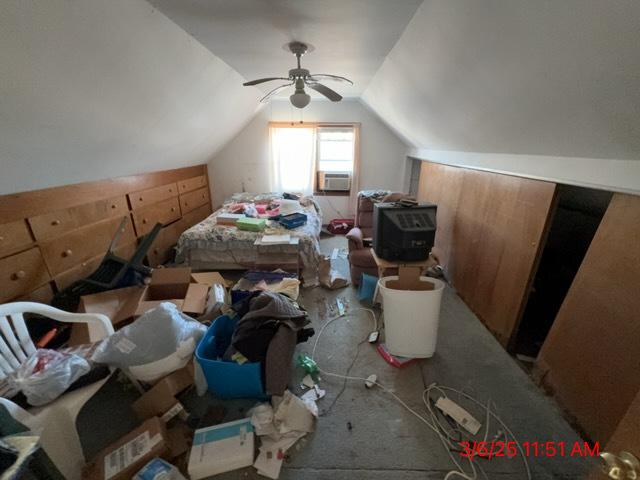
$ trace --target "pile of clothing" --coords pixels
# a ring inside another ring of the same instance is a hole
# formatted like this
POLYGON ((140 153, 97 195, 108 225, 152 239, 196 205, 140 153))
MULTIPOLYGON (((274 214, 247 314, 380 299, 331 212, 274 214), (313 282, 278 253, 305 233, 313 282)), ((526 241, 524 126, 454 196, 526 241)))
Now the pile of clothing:
POLYGON ((230 344, 222 358, 239 363, 252 362, 261 362, 263 369, 264 386, 267 395, 283 395, 291 376, 292 357, 297 344, 307 341, 315 332, 309 327, 310 321, 306 312, 293 300, 284 294, 268 291, 255 291, 232 306, 239 319, 230 344))

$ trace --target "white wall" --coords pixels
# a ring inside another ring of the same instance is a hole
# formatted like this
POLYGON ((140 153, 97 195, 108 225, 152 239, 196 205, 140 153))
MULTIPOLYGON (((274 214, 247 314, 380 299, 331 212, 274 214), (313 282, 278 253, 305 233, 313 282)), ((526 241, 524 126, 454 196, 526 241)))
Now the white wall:
MULTIPOLYGON (((361 156, 360 189, 370 189, 377 188, 393 190, 402 190, 405 185, 405 171, 407 146, 368 109, 360 101, 347 99, 337 103, 314 99, 304 110, 292 108, 288 100, 275 100, 265 106, 243 130, 209 162, 210 183, 214 205, 219 204, 231 194, 245 190, 251 192, 269 192, 269 151, 268 122, 273 121, 293 121, 298 122, 302 119, 309 122, 361 122, 361 156)), ((331 197, 327 200, 320 197, 320 202, 325 214, 325 221, 340 215, 353 215, 348 206, 348 197, 331 197)))
POLYGON ((251 118, 257 108, 260 91, 242 86, 243 78, 177 26, 143 0, 3 0, 0 4, 0 194, 51 186, 204 163, 251 118))
POLYGON ((363 100, 414 147, 413 155, 425 159, 473 166, 623 190, 640 190, 640 57, 638 21, 640 17, 640 2, 633 0, 609 2, 574 0, 482 0, 425 0, 364 93, 363 100))

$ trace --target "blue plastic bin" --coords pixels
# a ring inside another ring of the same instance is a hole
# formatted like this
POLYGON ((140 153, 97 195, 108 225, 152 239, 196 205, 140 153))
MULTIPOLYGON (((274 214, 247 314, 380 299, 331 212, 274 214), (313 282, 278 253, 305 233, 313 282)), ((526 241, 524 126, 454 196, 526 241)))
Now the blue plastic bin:
POLYGON ((307 218, 306 214, 300 213, 294 213, 289 215, 283 216, 280 218, 279 223, 288 229, 293 229, 301 226, 307 223, 307 218))
POLYGON ((195 355, 198 362, 201 366, 208 385, 208 389, 216 396, 223 399, 242 398, 253 398, 264 400, 269 399, 264 390, 262 376, 262 367, 260 363, 246 363, 241 365, 234 362, 220 360, 230 344, 237 320, 226 315, 217 318, 209 328, 196 349, 195 355))

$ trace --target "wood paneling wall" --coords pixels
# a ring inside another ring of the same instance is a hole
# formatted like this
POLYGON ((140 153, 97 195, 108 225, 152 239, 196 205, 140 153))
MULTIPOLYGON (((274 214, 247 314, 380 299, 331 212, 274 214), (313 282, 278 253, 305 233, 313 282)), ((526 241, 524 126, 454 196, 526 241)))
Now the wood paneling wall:
MULTIPOLYGON (((539 355, 536 372, 541 381, 593 439, 603 443, 607 441, 640 390, 640 196, 615 194, 612 199, 539 355)), ((634 432, 640 439, 640 430, 634 432)))
POLYGON ((505 347, 509 346, 519 323, 546 233, 548 218, 554 202, 556 185, 552 183, 432 163, 422 162, 418 200, 437 204, 437 231, 434 252, 443 266, 448 279, 465 302, 505 347))
POLYGON ((0 196, 0 303, 16 299, 30 299, 41 302, 49 300, 56 291, 90 274, 98 265, 124 217, 126 221, 116 253, 124 257, 130 257, 140 237, 149 232, 157 221, 165 225, 147 255, 148 263, 154 267, 167 261, 180 234, 186 229, 205 218, 211 213, 206 164, 190 167, 84 183, 0 196))

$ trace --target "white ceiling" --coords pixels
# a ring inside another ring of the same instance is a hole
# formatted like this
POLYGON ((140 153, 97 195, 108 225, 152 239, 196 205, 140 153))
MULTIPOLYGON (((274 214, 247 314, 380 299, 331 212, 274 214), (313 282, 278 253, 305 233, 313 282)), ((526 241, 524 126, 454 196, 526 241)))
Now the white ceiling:
MULTIPOLYGON (((303 57, 302 66, 314 73, 326 73, 345 76, 354 81, 354 86, 331 82, 326 84, 345 97, 359 97, 401 35, 422 0, 153 0, 148 1, 248 80, 273 76, 287 76, 287 71, 295 66, 295 57, 281 48, 287 43, 294 40, 312 44, 316 50, 303 57)), ((260 85, 261 90, 266 92, 279 85, 278 81, 260 85)), ((290 95, 292 91, 286 90, 281 95, 290 95)))
POLYGON ((640 3, 636 0, 618 0, 614 2, 503 0, 426 0, 420 7, 363 95, 363 100, 382 118, 414 146, 424 149, 448 151, 539 155, 630 160, 640 159, 640 62, 639 33, 640 3))

